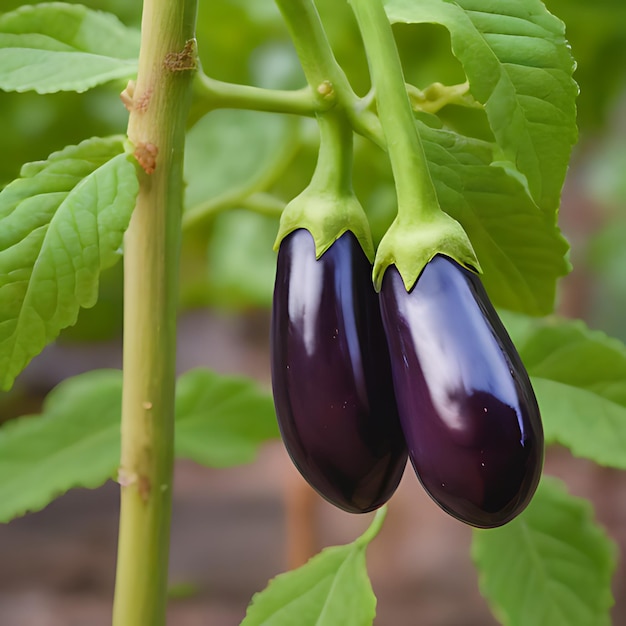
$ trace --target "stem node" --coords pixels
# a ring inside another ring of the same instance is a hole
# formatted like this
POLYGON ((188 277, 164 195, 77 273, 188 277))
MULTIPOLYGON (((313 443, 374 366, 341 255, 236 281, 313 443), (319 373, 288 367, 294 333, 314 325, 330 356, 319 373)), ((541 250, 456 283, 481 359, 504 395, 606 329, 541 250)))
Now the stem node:
POLYGON ((164 59, 163 66, 167 71, 174 72, 188 71, 197 69, 197 43, 194 37, 186 41, 182 51, 178 52, 171 52, 167 54, 164 59))
POLYGON ((319 84, 316 90, 319 95, 325 100, 335 99, 335 91, 333 85, 330 80, 326 80, 319 84))

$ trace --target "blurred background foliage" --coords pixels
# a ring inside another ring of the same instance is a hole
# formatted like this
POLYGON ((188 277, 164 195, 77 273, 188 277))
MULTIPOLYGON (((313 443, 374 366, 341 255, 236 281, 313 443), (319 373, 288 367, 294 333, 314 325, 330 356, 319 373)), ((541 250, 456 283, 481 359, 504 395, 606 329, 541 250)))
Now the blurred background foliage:
MULTIPOLYGON (((621 0, 547 0, 547 7, 566 23, 568 37, 578 64, 575 76, 582 90, 578 101, 580 140, 575 150, 567 186, 576 190, 573 194, 564 193, 563 228, 572 241, 574 262, 582 264, 593 284, 585 294, 588 322, 626 340, 626 323, 621 312, 626 306, 626 91, 626 4, 621 0), (578 213, 592 214, 580 228, 567 215, 578 213)), ((187 154, 186 208, 197 206, 256 180, 275 198, 285 203, 303 189, 310 177, 316 160, 317 131, 313 120, 241 111, 220 111, 205 117, 193 108, 187 154)), ((211 306, 241 310, 270 306, 275 258, 272 248, 280 205, 260 214, 234 207, 235 211, 217 212, 210 219, 186 230, 182 263, 181 308, 211 306)), ((282 19, 271 0, 200 0, 197 37, 204 72, 218 79, 275 88, 298 88, 305 82, 282 19)), ((110 84, 83 94, 64 93, 51 95, 0 93, 0 187, 19 175, 20 166, 87 137, 125 132, 127 113, 118 98, 124 84, 110 84)), ((434 81, 453 84, 465 81, 461 66, 451 54, 448 31, 435 25, 410 26, 394 26, 408 82, 422 89, 434 81)), ((371 144, 357 137, 355 160, 355 188, 369 215, 376 241, 380 238, 393 217, 394 191, 386 156, 371 144)), ((367 67, 356 25, 347 3, 327 0, 317 2, 338 60, 361 96, 369 89, 367 67)), ((82 311, 77 325, 63 333, 61 341, 110 339, 122 332, 121 264, 102 274, 100 300, 94 309, 82 311)), ((90 0, 89 7, 113 12, 128 26, 139 27, 142 2, 122 0, 90 0)), ((463 131, 481 137, 489 134, 482 111, 477 110, 467 117, 465 108, 463 131)), ((462 120, 457 106, 449 105, 445 112, 445 122, 453 127, 462 120)), ((8 11, 28 2, 4 0, 2 9, 8 11)))

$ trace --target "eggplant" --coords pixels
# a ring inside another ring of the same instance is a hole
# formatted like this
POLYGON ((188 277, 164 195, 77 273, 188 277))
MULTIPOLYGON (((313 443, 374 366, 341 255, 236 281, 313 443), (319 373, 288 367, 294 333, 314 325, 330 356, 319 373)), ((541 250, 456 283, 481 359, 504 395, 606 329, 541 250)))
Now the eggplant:
POLYGON ((542 471, 544 442, 540 413, 529 378, 517 352, 477 276, 447 257, 438 254, 425 267, 413 288, 408 293, 395 266, 387 268, 383 280, 380 298, 382 317, 390 352, 395 391, 401 422, 413 467, 424 488, 438 505, 457 519, 479 528, 491 528, 505 524, 521 512, 534 494, 542 471))
POLYGON ((314 239, 307 230, 299 229, 284 237, 279 247, 271 324, 271 366, 273 391, 278 422, 287 451, 301 474, 320 495, 341 509, 354 513, 364 513, 378 508, 388 500, 397 488, 407 462, 407 452, 396 408, 389 357, 377 297, 371 282, 371 266, 355 236, 348 230, 317 261, 314 239))

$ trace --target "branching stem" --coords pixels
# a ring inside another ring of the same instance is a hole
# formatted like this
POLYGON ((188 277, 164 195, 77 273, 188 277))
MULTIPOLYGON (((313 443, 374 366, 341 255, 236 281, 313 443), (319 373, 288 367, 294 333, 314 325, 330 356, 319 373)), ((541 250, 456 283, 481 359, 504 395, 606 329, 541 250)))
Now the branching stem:
POLYGON ((313 0, 275 0, 284 18, 290 33, 308 83, 320 100, 342 108, 356 132, 364 136, 380 146, 384 147, 384 139, 377 116, 367 108, 367 99, 359 98, 354 92, 343 70, 336 61, 313 0))
POLYGON ((212 79, 199 71, 194 84, 194 94, 202 105, 205 113, 215 109, 224 108, 243 109, 310 116, 319 111, 325 110, 333 106, 333 101, 325 101, 317 96, 309 86, 299 90, 282 90, 266 89, 252 86, 235 84, 212 79))

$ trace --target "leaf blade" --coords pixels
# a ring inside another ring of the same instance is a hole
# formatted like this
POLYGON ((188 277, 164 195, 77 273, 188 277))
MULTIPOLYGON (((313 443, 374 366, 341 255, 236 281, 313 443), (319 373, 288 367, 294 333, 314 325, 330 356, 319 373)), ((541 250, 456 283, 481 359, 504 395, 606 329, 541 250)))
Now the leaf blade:
POLYGON ((80 307, 89 307, 95 305, 100 271, 111 266, 119 259, 123 235, 129 222, 138 188, 134 165, 124 153, 122 138, 114 137, 106 139, 94 138, 51 155, 46 161, 28 164, 22 168, 22 177, 11 183, 0 194, 0 299, 3 303, 0 313, 0 388, 8 389, 15 377, 37 353, 65 327, 75 323, 80 307))
POLYGON ((548 12, 539 0, 514 0, 504 3, 487 0, 427 0, 417 3, 406 0, 385 0, 386 11, 391 22, 440 24, 449 29, 453 52, 464 67, 474 97, 483 104, 491 127, 505 162, 525 176, 531 196, 542 210, 555 221, 562 186, 572 146, 577 139, 575 103, 578 88, 572 79, 574 64, 566 41, 562 22, 548 12))
MULTIPOLYGON (((28 512, 40 510, 56 497, 75 487, 96 488, 115 475, 120 460, 120 430, 122 387, 122 373, 118 370, 95 370, 66 379, 48 394, 40 414, 22 417, 8 422, 0 428, 0 524, 28 512)), ((178 377, 176 392, 176 457, 189 458, 212 467, 226 467, 253 461, 260 445, 278 434, 271 398, 257 388, 253 382, 242 378, 221 376, 208 370, 197 369, 178 377)))
POLYGON ((587 390, 546 379, 532 377, 532 383, 544 418, 544 433, 546 442, 560 444, 569 448, 574 456, 591 459, 598 464, 619 469, 626 469, 626 407, 587 390))
POLYGON ((211 293, 210 298, 217 306, 244 309, 252 307, 261 307, 269 309, 271 305, 276 269, 276 256, 273 246, 279 224, 277 219, 242 210, 235 209, 218 215, 215 220, 209 242, 207 258, 209 288, 211 293))
POLYGON ((177 425, 175 446, 177 458, 187 458, 211 467, 225 467, 252 462, 255 458, 260 444, 279 436, 273 402, 269 394, 261 391, 249 380, 238 377, 221 376, 204 369, 194 369, 178 379, 176 401, 177 425))
POLYGON ((613 603, 610 587, 612 575, 616 565, 615 547, 600 527, 595 524, 590 502, 569 495, 558 480, 544 478, 533 501, 519 517, 503 527, 487 531, 473 531, 472 557, 480 573, 480 588, 504 626, 524 626, 529 623, 538 626, 567 626, 608 625, 610 621, 609 610, 613 603))
POLYGON ((543 417, 546 442, 565 445, 577 456, 587 458, 605 466, 626 469, 626 347, 621 342, 601 332, 590 330, 583 322, 554 318, 535 320, 506 316, 505 320, 531 378, 543 417))
POLYGON ((41 415, 21 417, 6 424, 0 429, 0 522, 6 522, 29 511, 38 511, 57 496, 74 487, 96 488, 113 476, 119 461, 119 423, 121 407, 121 372, 117 370, 98 370, 66 380, 55 388, 47 397, 41 415))
POLYGON ((130 78, 136 74, 139 45, 139 33, 126 27, 113 15, 91 10, 84 6, 54 2, 22 7, 0 16, 0 89, 19 92, 34 90, 41 94, 62 91, 83 91, 117 78, 130 78))
POLYGON ((534 315, 549 313, 553 307, 557 279, 569 271, 569 265, 565 258, 568 246, 557 227, 547 219, 527 195, 521 183, 501 167, 493 165, 494 148, 490 143, 445 130, 432 128, 417 122, 426 155, 441 207, 463 226, 471 240, 483 270, 483 281, 491 299, 496 305, 534 315))
POLYGON ((365 550, 370 542, 380 530, 386 511, 384 507, 376 515, 372 523, 362 536, 350 544, 326 548, 300 568, 277 576, 271 581, 266 589, 253 597, 241 626, 290 626, 296 623, 302 626, 370 626, 375 616, 376 600, 366 571, 365 550))

